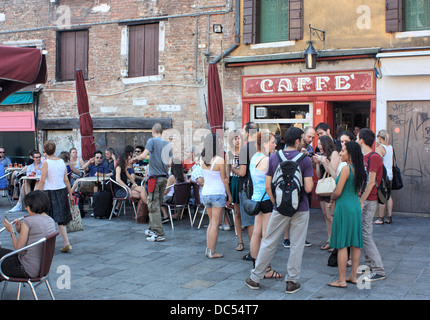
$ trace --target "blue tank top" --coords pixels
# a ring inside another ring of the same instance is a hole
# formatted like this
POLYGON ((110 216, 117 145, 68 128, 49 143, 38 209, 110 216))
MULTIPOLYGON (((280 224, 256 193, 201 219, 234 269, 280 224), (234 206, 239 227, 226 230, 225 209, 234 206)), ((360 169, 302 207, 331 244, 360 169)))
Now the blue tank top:
POLYGON ((264 194, 266 191, 266 184, 265 186, 266 178, 266 171, 261 171, 255 166, 261 166, 261 162, 263 158, 264 153, 256 153, 251 159, 249 168, 253 185, 253 194, 251 200, 256 201, 264 201, 270 199, 266 192, 265 196, 264 194))

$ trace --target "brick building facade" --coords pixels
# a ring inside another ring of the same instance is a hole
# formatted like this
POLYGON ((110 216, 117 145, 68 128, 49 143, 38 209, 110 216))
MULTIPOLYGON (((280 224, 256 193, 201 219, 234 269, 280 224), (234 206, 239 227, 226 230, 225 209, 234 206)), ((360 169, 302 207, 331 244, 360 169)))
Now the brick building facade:
MULTIPOLYGON (((89 97, 90 113, 93 118, 97 148, 113 147, 119 153, 125 144, 143 145, 150 136, 150 129, 155 121, 161 121, 169 136, 174 136, 176 148, 180 150, 184 145, 197 142, 207 126, 207 73, 209 61, 218 55, 234 42, 235 0, 196 0, 192 1, 146 0, 111 0, 99 1, 77 0, 25 0, 19 1, 0 1, 0 44, 5 45, 38 47, 47 51, 48 81, 38 91, 38 105, 2 106, 2 111, 25 110, 34 111, 37 116, 37 139, 39 146, 46 139, 54 139, 63 151, 73 146, 79 147, 80 143, 75 87, 73 72, 78 68, 83 70, 89 97), (213 30, 213 24, 222 24, 224 33, 216 34, 213 30), (188 139, 186 143, 184 136, 186 130, 188 139)), ((238 99, 229 99, 233 103, 226 103, 226 114, 232 114, 240 109, 238 99)))

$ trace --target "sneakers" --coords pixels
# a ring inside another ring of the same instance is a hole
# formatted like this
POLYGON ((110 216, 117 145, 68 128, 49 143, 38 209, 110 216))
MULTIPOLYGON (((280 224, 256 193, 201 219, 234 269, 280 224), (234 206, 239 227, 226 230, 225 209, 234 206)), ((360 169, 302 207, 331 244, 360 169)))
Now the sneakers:
POLYGON ((248 277, 245 282, 246 285, 250 288, 254 290, 258 290, 259 288, 259 283, 258 283, 254 281, 250 278, 248 277))
POLYGON ((378 273, 373 272, 371 273, 367 276, 366 276, 362 279, 365 281, 373 282, 372 281, 384 280, 386 277, 386 275, 376 274, 378 273))
POLYGON ((291 294, 296 292, 300 290, 301 287, 299 283, 298 282, 288 281, 286 283, 286 292, 287 294, 291 294))
MULTIPOLYGON (((283 244, 284 247, 288 249, 290 248, 290 241, 287 237, 287 239, 284 239, 283 244)), ((313 245, 307 241, 305 241, 305 247, 310 247, 313 245)))
MULTIPOLYGON (((287 294, 291 294, 296 292, 300 290, 301 287, 299 283, 298 282, 288 281, 286 283, 286 292, 287 294)), ((254 281, 249 277, 248 277, 245 282, 246 285, 250 288, 254 290, 258 290, 259 288, 259 283, 254 281)))
POLYGON ((160 242, 165 240, 166 239, 162 236, 159 236, 157 235, 152 231, 148 229, 146 230, 145 231, 145 235, 147 236, 146 240, 148 241, 155 242, 160 242))
POLYGON ((8 213, 9 211, 9 213, 22 211, 22 207, 21 202, 18 202, 13 208, 7 211, 8 213))

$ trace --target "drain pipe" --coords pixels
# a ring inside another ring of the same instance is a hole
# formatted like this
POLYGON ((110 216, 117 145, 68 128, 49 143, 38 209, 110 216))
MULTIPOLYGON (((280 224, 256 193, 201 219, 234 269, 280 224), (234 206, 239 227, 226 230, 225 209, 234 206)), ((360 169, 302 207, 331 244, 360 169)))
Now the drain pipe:
POLYGON ((209 64, 215 64, 235 50, 235 49, 239 47, 240 41, 240 0, 235 0, 235 43, 227 49, 222 53, 209 62, 211 63, 209 64))

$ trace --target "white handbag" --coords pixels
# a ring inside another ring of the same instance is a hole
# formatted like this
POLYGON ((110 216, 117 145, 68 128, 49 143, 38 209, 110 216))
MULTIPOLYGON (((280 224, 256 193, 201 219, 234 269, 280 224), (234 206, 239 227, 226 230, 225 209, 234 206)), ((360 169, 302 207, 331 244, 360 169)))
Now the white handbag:
POLYGON ((336 183, 334 178, 328 175, 327 170, 324 174, 322 179, 318 180, 318 181, 315 192, 318 195, 322 197, 327 197, 331 196, 336 187, 336 183))

